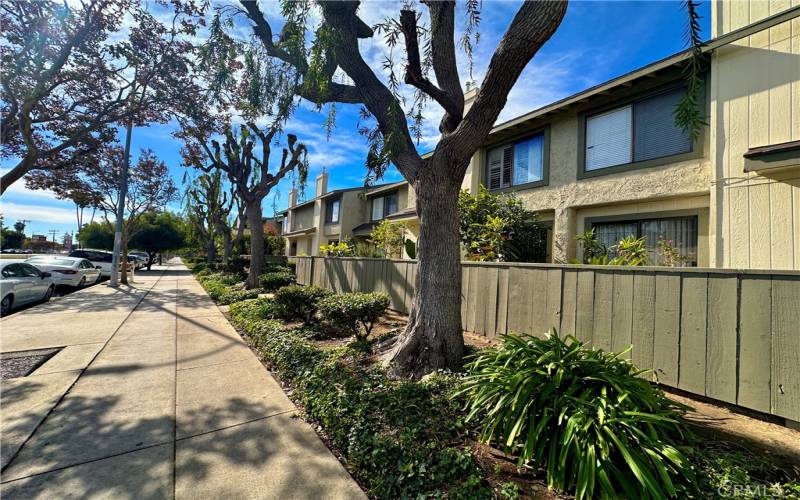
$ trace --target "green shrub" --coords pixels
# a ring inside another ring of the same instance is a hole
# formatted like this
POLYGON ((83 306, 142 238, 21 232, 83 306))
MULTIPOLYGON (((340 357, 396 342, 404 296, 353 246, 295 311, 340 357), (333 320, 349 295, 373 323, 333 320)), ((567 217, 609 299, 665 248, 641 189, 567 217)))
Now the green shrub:
POLYGON ((468 366, 470 372, 461 393, 469 398, 469 419, 480 419, 482 440, 495 442, 507 452, 518 456, 520 464, 532 462, 546 471, 548 485, 559 490, 574 491, 576 499, 601 497, 654 498, 675 497, 678 490, 694 484, 694 472, 687 459, 674 443, 684 432, 680 412, 686 408, 667 399, 661 390, 642 378, 632 364, 618 355, 586 348, 575 337, 562 338, 554 331, 544 340, 530 336, 506 335, 502 346, 479 353, 468 366))
POLYGON ((259 276, 260 283, 263 289, 268 292, 273 292, 284 286, 291 285, 295 280, 295 275, 284 271, 280 271, 276 272, 269 272, 259 276))
POLYGON ((343 336, 355 335, 359 339, 366 339, 369 335, 374 324, 386 310, 389 306, 390 300, 388 294, 375 292, 368 293, 356 292, 328 296, 319 302, 319 309, 324 322, 332 327, 335 331, 343 336))
POLYGON ((204 288, 210 297, 214 302, 218 302, 220 299, 220 297, 228 291, 228 287, 221 283, 217 281, 208 280, 210 281, 201 281, 201 284, 204 288))
POLYGON ((273 300, 266 298, 256 298, 237 302, 231 305, 229 311, 231 317, 236 324, 243 327, 248 323, 268 319, 273 319, 278 317, 276 305, 273 300))
POLYGON ((312 322, 317 311, 319 301, 324 298, 333 295, 331 291, 314 286, 289 285, 276 290, 274 299, 278 309, 284 318, 290 320, 300 320, 307 324, 312 322))
POLYGON ((268 273, 281 272, 294 274, 294 270, 286 264, 266 263, 264 267, 263 273, 268 273))
POLYGON ((202 283, 207 282, 214 281, 226 286, 230 286, 235 285, 242 282, 243 278, 239 275, 235 274, 220 272, 206 274, 198 279, 202 283))
POLYGON ((217 300, 218 303, 224 305, 231 304, 245 300, 257 298, 260 290, 256 289, 238 289, 227 287, 219 296, 217 300))
POLYGON ((459 383, 455 376, 435 375, 423 382, 389 380, 381 369, 363 367, 363 354, 348 348, 323 350, 304 339, 296 330, 288 329, 276 321, 261 321, 252 324, 249 339, 264 357, 293 388, 293 396, 303 407, 307 418, 323 427, 332 444, 342 453, 354 474, 366 488, 371 498, 449 498, 491 499, 495 496, 469 447, 460 403, 448 396, 459 383))

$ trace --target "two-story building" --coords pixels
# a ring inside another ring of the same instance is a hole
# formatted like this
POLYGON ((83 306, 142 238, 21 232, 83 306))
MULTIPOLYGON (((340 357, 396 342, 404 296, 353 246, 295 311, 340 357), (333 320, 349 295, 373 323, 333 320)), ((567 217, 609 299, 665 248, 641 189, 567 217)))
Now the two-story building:
POLYGON ((701 104, 708 124, 695 139, 674 124, 674 107, 686 91, 684 70, 691 51, 685 51, 495 126, 481 149, 474 156, 462 186, 474 193, 481 183, 496 192, 513 192, 552 226, 552 261, 566 262, 581 255, 574 236, 591 227, 608 246, 628 235, 645 236, 651 249, 661 237, 671 241, 697 266, 786 269, 800 269, 800 5, 776 1, 720 1, 712 3, 712 39, 703 47, 705 95, 701 104))
POLYGON ((287 240, 287 255, 318 255, 320 246, 336 242, 352 240, 357 241, 368 238, 376 224, 384 219, 405 223, 406 238, 416 241, 419 226, 415 210, 415 194, 407 182, 387 183, 366 188, 362 186, 328 191, 328 172, 323 172, 316 180, 315 196, 311 199, 298 203, 296 189, 290 192, 289 208, 279 214, 283 217, 284 223, 282 234, 287 240))
MULTIPOLYGON (((548 227, 548 261, 565 262, 582 257, 574 236, 591 228, 608 247, 628 235, 645 236, 649 249, 654 249, 660 237, 671 242, 694 266, 783 269, 800 269, 800 4, 774 0, 719 0, 712 3, 712 39, 704 45, 702 110, 707 124, 695 139, 674 124, 674 109, 686 90, 685 68, 692 54, 689 49, 495 126, 472 160, 462 186, 474 194, 482 184, 494 192, 514 192, 548 227)), ((379 218, 402 218, 415 228, 413 191, 404 183, 378 186, 365 192, 363 187, 326 193, 317 182, 317 197, 302 204, 291 203, 294 222, 289 233, 289 253, 315 255, 319 244, 349 236, 366 236, 379 218), (325 219, 337 209, 347 224, 325 219)), ((477 93, 474 89, 465 95, 467 106, 477 93)))

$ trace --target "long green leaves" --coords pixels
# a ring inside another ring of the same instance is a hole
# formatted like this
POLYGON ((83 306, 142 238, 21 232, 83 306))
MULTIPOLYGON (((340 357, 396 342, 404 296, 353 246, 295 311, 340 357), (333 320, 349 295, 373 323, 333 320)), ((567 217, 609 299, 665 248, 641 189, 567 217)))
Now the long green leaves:
POLYGON ((518 457, 521 464, 532 463, 545 469, 549 486, 558 490, 573 491, 577 499, 597 497, 666 498, 677 496, 676 481, 692 487, 694 474, 687 459, 674 443, 683 433, 680 412, 686 408, 667 400, 662 391, 637 375, 641 372, 618 354, 589 349, 571 335, 562 339, 555 330, 546 339, 514 334, 505 335, 503 347, 479 353, 468 365, 470 372, 459 394, 468 396, 468 419, 480 419, 481 438, 518 457))

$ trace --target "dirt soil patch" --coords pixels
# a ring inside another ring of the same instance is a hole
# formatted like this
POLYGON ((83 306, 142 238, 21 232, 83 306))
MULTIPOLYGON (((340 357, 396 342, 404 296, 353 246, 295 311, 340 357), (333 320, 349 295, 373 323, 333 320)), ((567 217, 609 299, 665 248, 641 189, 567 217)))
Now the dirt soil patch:
POLYGON ((61 350, 60 348, 53 348, 51 349, 43 349, 0 353, 0 379, 4 380, 12 378, 24 377, 30 374, 55 354, 61 350))

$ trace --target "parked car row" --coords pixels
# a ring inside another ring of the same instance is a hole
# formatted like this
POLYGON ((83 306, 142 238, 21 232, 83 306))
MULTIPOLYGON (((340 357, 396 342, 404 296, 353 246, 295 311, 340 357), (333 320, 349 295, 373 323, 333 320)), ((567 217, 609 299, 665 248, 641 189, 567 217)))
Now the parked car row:
MULTIPOLYGON (((48 255, 35 255, 24 260, 18 259, 0 261, 0 314, 5 315, 14 308, 34 302, 46 302, 51 298, 57 285, 79 288, 100 282, 103 278, 111 276, 113 253, 103 250, 83 249, 71 252, 69 256, 56 254, 48 255)), ((128 265, 132 268, 139 269, 147 265, 147 254, 142 252, 132 253, 128 257, 128 265)))

